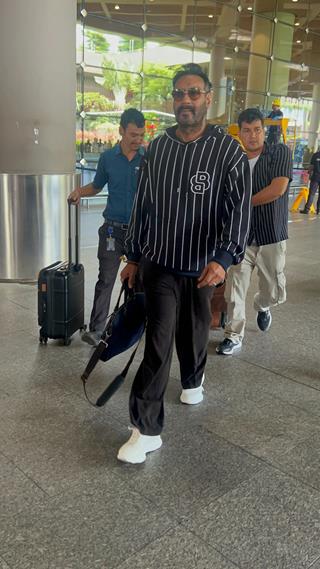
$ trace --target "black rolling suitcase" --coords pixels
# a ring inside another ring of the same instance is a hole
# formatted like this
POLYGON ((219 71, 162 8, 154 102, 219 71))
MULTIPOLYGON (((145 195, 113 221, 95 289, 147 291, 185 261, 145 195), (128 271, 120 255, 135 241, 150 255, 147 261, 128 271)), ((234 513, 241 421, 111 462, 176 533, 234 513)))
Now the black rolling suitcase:
POLYGON ((63 339, 65 345, 69 345, 71 341, 71 336, 78 330, 84 329, 84 269, 83 265, 79 263, 79 206, 72 206, 68 203, 68 238, 69 260, 66 262, 56 262, 40 271, 38 281, 38 323, 40 327, 39 341, 46 344, 48 339, 63 339), (76 207, 75 254, 75 263, 72 262, 71 214, 71 207, 76 207))

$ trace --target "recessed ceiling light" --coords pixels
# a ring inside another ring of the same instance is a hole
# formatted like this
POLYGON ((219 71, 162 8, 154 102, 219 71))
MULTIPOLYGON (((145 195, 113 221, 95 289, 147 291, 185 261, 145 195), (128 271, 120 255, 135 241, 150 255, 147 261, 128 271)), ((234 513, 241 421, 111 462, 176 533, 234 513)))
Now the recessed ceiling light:
POLYGON ((296 43, 300 44, 301 42, 301 41, 299 38, 297 41, 296 39, 296 43))
POLYGON ((298 0, 292 0, 292 2, 298 2, 298 0))
POLYGON ((213 14, 210 14, 209 13, 208 18, 212 19, 214 17, 213 14))
POLYGON ((120 7, 117 3, 114 7, 115 10, 120 10, 120 7))
POLYGON ((248 11, 252 11, 254 9, 250 6, 248 7, 247 8, 248 11))
POLYGON ((295 25, 296 26, 300 26, 300 22, 295 22, 294 26, 295 25))
POLYGON ((228 61, 231 60, 231 57, 226 56, 225 55, 224 60, 228 61))

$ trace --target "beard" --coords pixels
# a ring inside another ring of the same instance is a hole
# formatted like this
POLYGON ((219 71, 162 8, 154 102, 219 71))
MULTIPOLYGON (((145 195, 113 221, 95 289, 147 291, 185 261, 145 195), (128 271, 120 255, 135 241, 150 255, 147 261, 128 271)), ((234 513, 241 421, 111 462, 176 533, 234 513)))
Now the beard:
POLYGON ((177 122, 180 127, 189 127, 196 126, 202 123, 207 113, 207 107, 205 101, 201 106, 195 107, 192 105, 182 104, 174 110, 177 122))

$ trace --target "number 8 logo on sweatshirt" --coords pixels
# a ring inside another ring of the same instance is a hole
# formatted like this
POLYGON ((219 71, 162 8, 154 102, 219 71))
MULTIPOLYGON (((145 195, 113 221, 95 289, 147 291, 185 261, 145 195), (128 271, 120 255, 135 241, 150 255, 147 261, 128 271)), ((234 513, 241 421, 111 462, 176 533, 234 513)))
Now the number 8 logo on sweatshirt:
POLYGON ((193 193, 203 195, 205 191, 209 189, 210 187, 210 175, 208 172, 204 171, 198 171, 195 175, 191 177, 190 181, 191 185, 191 189, 193 193))

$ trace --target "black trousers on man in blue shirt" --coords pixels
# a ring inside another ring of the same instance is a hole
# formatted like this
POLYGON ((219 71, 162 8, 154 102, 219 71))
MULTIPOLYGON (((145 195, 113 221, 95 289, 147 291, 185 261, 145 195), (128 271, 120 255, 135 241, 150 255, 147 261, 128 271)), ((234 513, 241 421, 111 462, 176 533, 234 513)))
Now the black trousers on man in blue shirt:
POLYGON ((99 239, 98 251, 99 269, 98 280, 95 286, 95 291, 93 305, 89 326, 89 330, 93 332, 103 332, 110 309, 110 304, 112 292, 121 261, 121 257, 124 253, 124 242, 127 230, 127 226, 119 223, 109 222, 107 221, 98 229, 99 239), (112 237, 114 238, 115 250, 111 251, 107 250, 108 227, 112 227, 112 237))
POLYGON ((317 190, 318 190, 318 197, 316 209, 318 215, 320 212, 320 179, 316 178, 312 178, 310 182, 309 192, 307 201, 304 209, 308 213, 313 203, 317 190))
POLYGON ((146 298, 147 325, 144 357, 134 380, 130 396, 130 416, 132 424, 138 428, 141 434, 153 436, 161 433, 164 420, 164 411, 163 398, 168 382, 173 349, 175 340, 180 367, 181 384, 183 389, 193 389, 201 385, 207 358, 207 348, 211 318, 211 301, 213 289, 209 287, 197 288, 197 277, 190 277, 168 272, 157 264, 144 260, 141 264, 143 286, 146 298))

